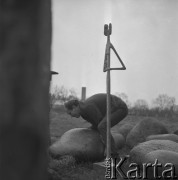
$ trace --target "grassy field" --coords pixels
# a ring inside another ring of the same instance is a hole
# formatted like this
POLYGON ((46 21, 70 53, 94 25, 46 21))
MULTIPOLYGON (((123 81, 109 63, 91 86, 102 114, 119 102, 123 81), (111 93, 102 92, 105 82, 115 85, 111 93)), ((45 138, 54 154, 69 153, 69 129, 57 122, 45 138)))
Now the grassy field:
MULTIPOLYGON (((50 180, 84 180, 82 179, 89 180, 103 180, 104 178, 104 172, 100 171, 99 169, 93 168, 93 164, 91 163, 76 163, 74 158, 70 156, 65 156, 58 159, 50 158, 49 167, 49 172, 50 180)), ((51 111, 50 116, 50 129, 51 139, 52 143, 56 141, 62 134, 71 129, 79 127, 88 127, 91 125, 90 124, 80 118, 73 118, 66 114, 63 106, 57 106, 51 111)), ((130 124, 134 125, 144 118, 144 117, 139 116, 134 116, 128 115, 124 120, 114 127, 113 126, 112 131, 116 131, 117 132, 118 127, 125 124, 130 124)), ((178 129, 178 120, 175 116, 174 118, 156 118, 166 124, 167 127, 170 133, 178 129)), ((119 151, 119 154, 122 155, 128 154, 129 150, 127 147, 125 147, 119 151)))

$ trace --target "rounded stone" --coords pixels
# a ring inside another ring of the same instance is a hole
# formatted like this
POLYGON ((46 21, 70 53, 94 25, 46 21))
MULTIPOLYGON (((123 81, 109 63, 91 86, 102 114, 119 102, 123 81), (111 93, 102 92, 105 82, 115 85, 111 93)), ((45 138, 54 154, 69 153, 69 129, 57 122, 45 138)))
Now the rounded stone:
POLYGON ((68 131, 63 134, 60 139, 50 146, 49 151, 53 156, 58 156, 69 155, 74 156, 77 160, 88 161, 92 161, 92 162, 96 161, 100 161, 104 159, 104 151, 105 149, 100 136, 98 132, 94 130, 86 128, 76 128, 68 131))
POLYGON ((123 148, 123 147, 125 144, 125 139, 122 134, 116 133, 117 132, 112 132, 112 136, 113 136, 116 148, 118 150, 122 148, 123 148))
POLYGON ((163 150, 172 151, 178 153, 178 143, 168 140, 149 140, 151 141, 147 141, 139 144, 133 148, 130 152, 130 156, 129 160, 130 162, 134 162, 138 164, 142 164, 143 161, 145 156, 149 153, 156 150, 163 150))
POLYGON ((176 130, 172 133, 178 135, 178 130, 176 130))
POLYGON ((156 139, 161 140, 170 140, 175 142, 178 143, 178 136, 174 134, 161 134, 157 135, 151 135, 146 138, 146 141, 153 140, 155 139, 156 141, 156 139))
MULTIPOLYGON (((144 158, 142 163, 150 163, 155 165, 158 164, 162 166, 158 168, 157 169, 157 177, 160 176, 159 180, 160 179, 164 179, 169 176, 171 175, 170 170, 169 173, 165 174, 164 171, 169 169, 172 170, 172 176, 178 176, 178 153, 172 151, 164 150, 156 150, 154 151, 149 152, 151 153, 146 154, 144 158)), ((146 176, 150 179, 151 178, 155 178, 154 168, 152 166, 151 168, 149 167, 147 172, 148 176, 146 176)))
POLYGON ((120 127, 118 127, 117 132, 118 133, 122 134, 125 139, 126 139, 126 138, 128 134, 131 130, 133 127, 133 125, 129 124, 125 124, 120 127))
POLYGON ((157 120, 153 118, 146 118, 144 119, 134 126, 128 134, 126 140, 126 145, 132 148, 139 143, 143 142, 145 141, 147 136, 155 134, 164 134, 168 133, 168 131, 164 124, 157 120))

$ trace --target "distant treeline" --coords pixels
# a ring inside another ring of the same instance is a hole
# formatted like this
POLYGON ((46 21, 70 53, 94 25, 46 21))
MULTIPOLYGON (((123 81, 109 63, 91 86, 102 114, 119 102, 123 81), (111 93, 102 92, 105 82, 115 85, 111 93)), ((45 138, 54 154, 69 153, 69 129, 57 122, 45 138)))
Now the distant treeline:
POLYGON ((63 86, 55 86, 55 87, 51 89, 51 91, 49 95, 50 95, 50 105, 51 109, 54 105, 55 104, 63 104, 67 101, 73 99, 79 99, 77 95, 77 94, 76 90, 72 88, 70 89, 68 89, 63 86))
POLYGON ((149 106, 147 101, 143 99, 139 99, 134 102, 133 104, 129 102, 128 96, 124 93, 116 93, 117 96, 124 100, 127 104, 129 108, 129 114, 133 115, 150 116, 154 116, 169 117, 174 115, 178 115, 178 105, 176 105, 176 101, 175 97, 171 97, 166 94, 159 94, 158 97, 153 100, 151 105, 149 106))

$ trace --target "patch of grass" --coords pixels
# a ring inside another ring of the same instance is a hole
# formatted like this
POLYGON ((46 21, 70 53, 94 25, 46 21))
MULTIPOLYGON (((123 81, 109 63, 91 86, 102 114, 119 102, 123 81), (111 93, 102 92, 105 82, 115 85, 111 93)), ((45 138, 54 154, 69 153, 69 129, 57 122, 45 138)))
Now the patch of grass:
POLYGON ((97 171, 93 169, 93 164, 91 163, 82 163, 78 164, 72 156, 64 156, 59 159, 53 159, 51 158, 49 165, 48 171, 50 180, 81 180, 85 179, 86 180, 103 180, 104 178, 104 174, 98 174, 98 172, 97 171))

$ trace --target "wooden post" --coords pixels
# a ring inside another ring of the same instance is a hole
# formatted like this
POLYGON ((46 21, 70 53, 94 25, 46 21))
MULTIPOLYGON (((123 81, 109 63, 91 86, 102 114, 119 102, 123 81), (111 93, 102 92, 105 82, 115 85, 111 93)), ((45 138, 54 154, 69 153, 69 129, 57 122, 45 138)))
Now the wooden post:
POLYGON ((86 97, 86 87, 82 87, 82 91, 81 100, 84 101, 85 101, 86 97))
POLYGON ((0 179, 5 180, 47 180, 47 165, 48 161, 47 152, 49 132, 48 130, 49 120, 49 86, 50 66, 51 30, 51 4, 50 0, 13 0, 9 1, 5 0, 1 0, 0 7, 0 25, 1 29, 0 34, 0 94, 0 179))

